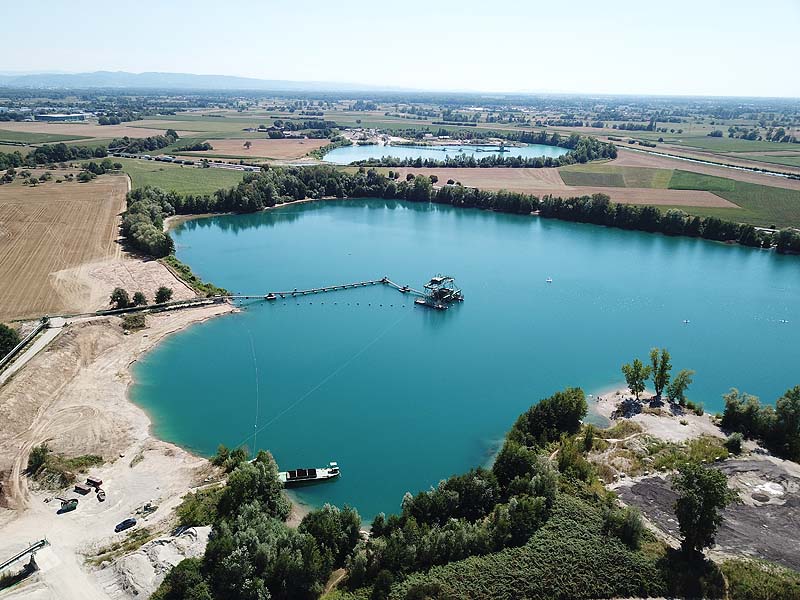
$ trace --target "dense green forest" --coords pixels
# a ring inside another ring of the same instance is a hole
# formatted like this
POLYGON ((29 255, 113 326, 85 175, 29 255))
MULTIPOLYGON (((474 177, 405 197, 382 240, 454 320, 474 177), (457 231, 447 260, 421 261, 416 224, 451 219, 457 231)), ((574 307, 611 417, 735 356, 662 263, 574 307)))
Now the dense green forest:
POLYGON ((174 214, 197 214, 219 212, 253 212, 277 205, 307 198, 379 198, 445 204, 454 206, 520 214, 538 211, 542 217, 592 223, 621 228, 736 242, 746 245, 768 247, 776 243, 778 252, 800 252, 800 234, 790 230, 782 231, 775 235, 741 224, 710 217, 691 217, 679 210, 670 210, 665 213, 654 207, 612 203, 607 195, 600 194, 566 199, 549 196, 540 199, 536 196, 506 191, 492 192, 452 184, 434 188, 430 177, 419 176, 400 181, 371 169, 360 168, 353 174, 328 166, 310 166, 306 167, 266 168, 259 173, 246 174, 242 182, 233 188, 217 190, 213 195, 183 195, 152 188, 135 189, 128 196, 128 210, 123 219, 123 232, 134 247, 158 258, 172 253, 173 245, 169 234, 163 232, 163 219, 174 214))

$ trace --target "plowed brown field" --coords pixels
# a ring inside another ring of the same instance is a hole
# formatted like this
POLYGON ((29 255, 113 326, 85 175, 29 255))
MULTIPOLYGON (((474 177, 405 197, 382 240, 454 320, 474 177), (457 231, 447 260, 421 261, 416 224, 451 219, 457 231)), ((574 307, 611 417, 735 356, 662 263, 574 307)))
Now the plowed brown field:
POLYGON ((54 280, 54 274, 62 270, 91 262, 121 256, 121 250, 118 242, 120 214, 124 211, 128 179, 121 176, 103 176, 88 183, 49 183, 32 188, 17 183, 0 186, 0 320, 4 320, 84 309, 74 299, 62 294, 54 280))

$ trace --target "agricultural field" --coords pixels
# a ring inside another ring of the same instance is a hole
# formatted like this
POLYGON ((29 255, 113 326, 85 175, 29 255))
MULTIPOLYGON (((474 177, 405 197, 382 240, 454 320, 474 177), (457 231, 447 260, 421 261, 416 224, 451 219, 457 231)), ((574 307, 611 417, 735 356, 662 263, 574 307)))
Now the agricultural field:
POLYGON ((769 164, 800 168, 800 153, 784 154, 751 154, 747 153, 747 158, 756 161, 769 164))
MULTIPOLYGON (((0 141, 19 141, 29 143, 43 143, 92 138, 99 139, 109 139, 126 136, 133 137, 145 137, 157 135, 162 135, 167 128, 134 127, 130 124, 110 125, 101 126, 95 123, 25 122, 2 122, 0 126, 0 141)), ((183 135, 182 131, 178 131, 179 135, 183 135)))
POLYGON ((127 178, 120 176, 104 176, 87 183, 68 182, 60 183, 50 182, 35 187, 23 186, 20 181, 0 186, 0 308, 0 321, 84 309, 83 288, 75 281, 59 280, 58 272, 94 261, 118 257, 121 252, 118 241, 120 215, 124 209, 128 185, 127 178))
MULTIPOLYGON (((289 160, 302 158, 312 151, 329 144, 329 139, 299 139, 287 138, 285 139, 212 139, 206 140, 213 146, 213 150, 201 152, 181 152, 183 156, 217 158, 225 158, 289 160), (245 142, 250 142, 250 149, 244 146, 245 142)), ((182 141, 185 145, 186 140, 180 140, 176 145, 180 146, 182 141)))
MULTIPOLYGON (((566 166, 558 171, 566 184, 576 186, 616 187, 661 189, 669 190, 674 196, 679 191, 694 195, 696 191, 708 192, 728 201, 734 205, 720 211, 722 207, 711 204, 701 205, 712 212, 704 212, 699 205, 680 202, 672 206, 677 208, 694 207, 692 214, 708 215, 745 222, 755 225, 769 227, 800 226, 800 190, 768 186, 726 177, 722 177, 680 169, 667 169, 636 167, 617 167, 607 164, 566 166)), ((609 192, 613 199, 620 201, 613 193, 609 192)))
MULTIPOLYGON (((34 144, 64 142, 74 140, 87 139, 87 136, 77 136, 54 133, 27 131, 12 130, 0 128, 0 142, 18 142, 26 144, 34 144)), ((2 127, 9 127, 15 125, 15 123, 2 123, 2 127)))
POLYGON ((649 188, 668 189, 672 171, 667 169, 640 167, 619 167, 606 163, 593 163, 582 165, 572 165, 560 168, 559 173, 565 184, 573 186, 603 186, 649 188))
POLYGON ((134 159, 114 159, 123 164, 123 171, 129 175, 133 189, 147 186, 158 187, 168 191, 173 191, 183 194, 211 194, 218 189, 235 186, 241 181, 244 173, 240 171, 212 168, 205 169, 189 166, 134 159))
MULTIPOLYGON (((736 220, 758 226, 783 228, 787 226, 800 227, 800 191, 759 185, 741 181, 676 170, 670 182, 670 189, 705 189, 737 205, 737 209, 727 212, 725 218, 736 220)), ((698 213, 722 217, 718 211, 698 213)), ((697 215, 696 211, 686 211, 697 215)))
POLYGON ((667 189, 651 188, 619 187, 595 184, 580 186, 568 186, 561 179, 556 169, 487 168, 398 168, 402 180, 409 172, 417 175, 436 175, 440 185, 451 179, 466 186, 490 190, 504 190, 520 192, 541 196, 549 194, 564 197, 590 195, 596 193, 603 193, 609 195, 613 201, 626 204, 712 208, 727 210, 736 208, 735 204, 709 191, 699 190, 688 191, 667 189))

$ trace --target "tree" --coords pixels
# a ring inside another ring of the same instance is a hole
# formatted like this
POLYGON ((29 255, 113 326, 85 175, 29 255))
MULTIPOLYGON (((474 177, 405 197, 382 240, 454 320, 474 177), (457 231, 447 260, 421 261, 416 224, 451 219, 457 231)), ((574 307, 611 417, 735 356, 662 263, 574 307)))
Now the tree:
POLYGON ((645 390, 645 381, 649 378, 651 371, 651 367, 643 364, 641 360, 635 358, 632 364, 623 364, 622 370, 629 388, 635 396, 638 402, 640 394, 645 390))
POLYGON ((128 308, 131 304, 129 295, 127 291, 122 288, 118 287, 113 290, 113 291, 110 297, 110 303, 115 309, 119 309, 128 308))
POLYGON ((769 417, 764 413, 758 397, 740 391, 733 387, 728 393, 723 395, 725 406, 721 422, 721 427, 728 431, 741 433, 746 439, 757 439, 766 433, 766 421, 773 422, 773 416, 769 410, 769 417))
POLYGON ((356 510, 346 505, 340 510, 336 507, 326 503, 323 508, 312 511, 304 516, 298 528, 298 532, 311 534, 316 541, 324 558, 332 565, 341 566, 357 545, 360 537, 360 518, 356 510))
POLYGON ((800 386, 795 386, 777 400, 775 410, 775 433, 766 442, 775 452, 788 459, 794 461, 800 460, 800 386))
POLYGON ((20 341, 20 337, 16 330, 4 324, 0 323, 0 357, 6 356, 20 341))
POLYGON ((242 463, 233 470, 219 502, 219 514, 224 517, 232 517, 236 515, 242 506, 252 502, 257 503, 261 511, 269 516, 283 521, 288 517, 290 509, 290 503, 283 492, 283 487, 278 478, 277 465, 269 452, 261 451, 253 462, 242 463))
POLYGON ((678 402, 681 406, 685 406, 686 400, 685 393, 688 387, 692 382, 692 377, 694 374, 694 370, 684 370, 679 371, 667 388, 667 395, 670 402, 678 402))
POLYGON ((173 290, 165 286, 160 286, 156 292, 155 299, 155 303, 159 304, 170 301, 173 295, 173 290))
POLYGON ((155 600, 213 600, 211 592, 202 575, 201 569, 202 561, 198 558, 187 558, 180 562, 167 574, 162 583, 150 599, 155 600))
POLYGON ((670 360, 670 355, 666 348, 663 349, 653 348, 650 353, 650 359, 652 367, 652 374, 656 397, 660 399, 663 391, 670 379, 670 373, 672 366, 670 360))
POLYGON ((550 442, 559 440, 562 434, 573 435, 579 431, 581 422, 587 411, 587 405, 584 392, 581 388, 567 388, 550 397, 543 399, 529 409, 518 418, 508 435, 508 439, 530 447, 535 446, 543 446, 550 442))
POLYGON ((143 306, 147 304, 147 299, 144 293, 140 291, 134 293, 132 301, 133 306, 143 306))
POLYGON ((722 521, 721 511, 737 497, 727 486, 727 478, 721 471, 688 462, 673 479, 672 487, 679 495, 675 505, 675 510, 679 523, 679 528, 683 537, 682 548, 686 553, 702 553, 703 549, 714 545, 716 532, 722 521))

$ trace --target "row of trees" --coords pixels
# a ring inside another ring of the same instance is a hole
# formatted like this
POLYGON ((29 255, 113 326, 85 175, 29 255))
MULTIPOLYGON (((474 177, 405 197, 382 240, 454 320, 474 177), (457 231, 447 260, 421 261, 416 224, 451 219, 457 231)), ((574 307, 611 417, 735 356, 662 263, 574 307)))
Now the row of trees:
POLYGON ((742 224, 713 217, 690 216, 678 209, 670 209, 664 213, 655 207, 613 203, 606 194, 594 194, 589 196, 566 198, 546 196, 538 204, 539 214, 544 217, 558 218, 564 220, 597 224, 626 229, 702 238, 719 241, 730 241, 752 247, 771 247, 774 243, 779 253, 800 252, 800 233, 794 230, 786 229, 774 234, 768 231, 758 230, 751 225, 742 224))
POLYGON ((528 143, 541 143, 569 148, 567 153, 559 157, 535 157, 531 158, 493 154, 480 158, 473 155, 460 154, 445 157, 445 159, 401 158, 387 156, 355 162, 351 164, 365 166, 432 168, 491 168, 498 167, 521 168, 549 168, 607 158, 616 158, 617 152, 615 144, 601 142, 595 138, 575 136, 565 138, 556 133, 550 136, 543 132, 543 136, 538 135, 527 138, 520 135, 520 139, 542 139, 546 141, 528 143))
POLYGON ((168 146, 176 142, 180 138, 174 129, 168 129, 163 135, 144 137, 146 138, 131 138, 127 136, 120 138, 115 138, 108 144, 108 151, 116 153, 138 153, 157 150, 168 146))
MULTIPOLYGON (((118 287, 112 291, 110 298, 110 305, 115 309, 122 309, 131 307, 144 306, 148 304, 148 300, 145 294, 140 291, 136 291, 131 298, 128 292, 124 288, 118 287)), ((160 304, 169 301, 173 295, 173 290, 165 286, 160 286, 156 292, 155 297, 155 303, 160 304)))
POLYGON ((259 173, 248 173, 236 187, 218 190, 212 195, 183 195, 154 188, 140 188, 128 194, 128 210, 123 220, 123 231, 135 248, 154 256, 165 256, 171 253, 174 246, 170 237, 163 232, 163 219, 171 215, 222 212, 253 212, 282 203, 309 198, 379 198, 444 204, 466 208, 476 208, 516 214, 528 214, 538 210, 541 216, 674 235, 696 236, 716 240, 737 241, 743 245, 768 247, 776 240, 778 252, 800 252, 800 234, 788 229, 774 235, 756 230, 751 226, 721 220, 715 217, 691 217, 675 209, 662 214, 656 207, 616 204, 603 194, 573 198, 545 196, 542 200, 532 195, 503 191, 495 192, 449 184, 434 190, 429 176, 419 176, 400 181, 363 167, 353 174, 325 165, 304 167, 265 168, 259 173))
POLYGON ((660 400, 664 391, 666 391, 668 400, 683 406, 687 402, 685 393, 692 381, 694 371, 685 369, 678 372, 673 380, 671 372, 672 367, 670 354, 667 349, 652 348, 649 355, 649 363, 645 364, 642 360, 636 358, 631 363, 623 364, 621 369, 630 390, 635 396, 638 402, 641 393, 645 391, 646 382, 652 378, 656 399, 660 400))
POLYGON ((759 440, 774 453, 782 457, 800 463, 800 386, 794 386, 777 400, 774 408, 768 405, 762 406, 758 398, 734 389, 724 396, 725 404, 721 425, 727 431, 740 433, 744 438, 759 440))

